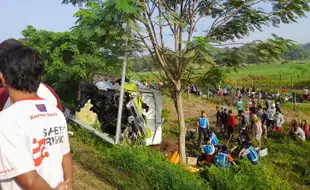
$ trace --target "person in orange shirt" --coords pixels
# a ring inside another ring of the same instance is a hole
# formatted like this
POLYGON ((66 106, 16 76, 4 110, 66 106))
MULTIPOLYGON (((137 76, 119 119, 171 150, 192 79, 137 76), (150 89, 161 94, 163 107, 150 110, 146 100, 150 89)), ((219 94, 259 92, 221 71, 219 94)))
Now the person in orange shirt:
POLYGON ((310 132, 309 127, 306 120, 303 120, 301 124, 301 127, 304 131, 307 139, 310 135, 310 132))

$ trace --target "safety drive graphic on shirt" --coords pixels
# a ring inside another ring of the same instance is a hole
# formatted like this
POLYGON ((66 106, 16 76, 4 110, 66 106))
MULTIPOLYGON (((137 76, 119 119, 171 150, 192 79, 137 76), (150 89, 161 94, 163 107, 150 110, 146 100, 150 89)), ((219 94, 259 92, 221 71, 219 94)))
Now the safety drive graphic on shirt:
POLYGON ((65 127, 63 126, 58 126, 54 127, 51 127, 47 129, 43 129, 43 132, 44 138, 39 140, 35 138, 33 140, 33 144, 35 148, 33 150, 33 154, 34 158, 35 166, 40 166, 43 160, 43 159, 49 156, 49 151, 48 153, 47 148, 57 144, 63 143, 64 137, 64 133, 65 127))
MULTIPOLYGON (((49 157, 48 147, 62 143, 63 143, 64 139, 64 136, 65 126, 52 126, 54 127, 45 128, 42 130, 44 138, 40 139, 34 138, 32 144, 33 142, 33 155, 35 166, 40 166, 45 157, 46 158, 49 157)), ((50 117, 57 116, 57 113, 46 113, 47 111, 46 106, 43 104, 37 104, 36 107, 40 112, 46 112, 29 116, 31 120, 36 119, 42 117, 50 117)))

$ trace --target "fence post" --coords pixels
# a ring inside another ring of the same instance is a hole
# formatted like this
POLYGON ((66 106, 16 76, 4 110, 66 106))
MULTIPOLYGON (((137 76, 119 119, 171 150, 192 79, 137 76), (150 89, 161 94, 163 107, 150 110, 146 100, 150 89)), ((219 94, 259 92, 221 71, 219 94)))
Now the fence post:
POLYGON ((293 89, 293 77, 291 77, 291 89, 293 89))
POLYGON ((296 92, 294 92, 294 106, 293 110, 296 111, 296 92))

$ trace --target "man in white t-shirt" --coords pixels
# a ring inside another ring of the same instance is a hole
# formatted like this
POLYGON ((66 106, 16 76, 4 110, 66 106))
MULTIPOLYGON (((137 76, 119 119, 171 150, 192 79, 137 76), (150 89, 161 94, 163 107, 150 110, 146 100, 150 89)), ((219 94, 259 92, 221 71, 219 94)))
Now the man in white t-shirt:
POLYGON ((72 169, 72 160, 70 150, 66 119, 60 110, 54 105, 48 101, 42 99, 36 94, 41 81, 44 66, 39 54, 31 48, 23 46, 16 46, 0 54, 0 77, 1 83, 9 94, 12 105, 0 113, 0 189, 18 190, 23 189, 71 189, 72 169))

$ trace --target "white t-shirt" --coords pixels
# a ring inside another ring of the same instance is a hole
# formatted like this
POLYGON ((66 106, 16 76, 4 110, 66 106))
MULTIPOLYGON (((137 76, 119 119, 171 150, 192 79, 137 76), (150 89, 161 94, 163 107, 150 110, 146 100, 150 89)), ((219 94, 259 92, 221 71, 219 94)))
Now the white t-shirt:
POLYGON ((0 189, 9 190, 17 190, 21 189, 18 184, 14 181, 15 177, 33 170, 36 170, 41 177, 53 188, 57 187, 64 179, 62 164, 63 155, 64 155, 70 152, 66 119, 61 111, 57 107, 42 99, 31 99, 29 100, 23 100, 15 103, 0 113, 0 189))
MULTIPOLYGON (((56 106, 57 106, 58 102, 57 103, 57 98, 55 96, 44 84, 40 83, 40 84, 37 91, 38 96, 45 99, 47 101, 56 106)), ((9 97, 5 104, 3 108, 3 110, 7 108, 11 105, 11 101, 9 97)))
POLYGON ((306 139, 305 134, 305 132, 299 127, 298 126, 295 132, 295 134, 299 139, 304 140, 306 139))

